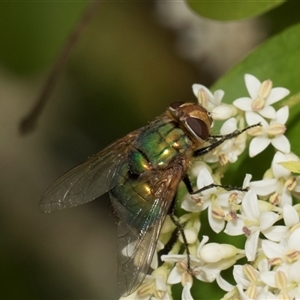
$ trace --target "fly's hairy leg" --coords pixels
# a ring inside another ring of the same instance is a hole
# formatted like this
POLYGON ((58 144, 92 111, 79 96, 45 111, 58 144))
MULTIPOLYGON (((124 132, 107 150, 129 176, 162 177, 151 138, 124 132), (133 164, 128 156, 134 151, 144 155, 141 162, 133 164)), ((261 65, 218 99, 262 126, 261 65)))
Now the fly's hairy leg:
POLYGON ((241 130, 236 130, 229 134, 225 135, 221 135, 211 136, 210 138, 213 142, 209 146, 199 149, 194 152, 194 156, 197 157, 197 156, 201 156, 211 151, 226 141, 234 138, 238 136, 244 132, 250 129, 262 125, 259 123, 247 127, 241 130))
POLYGON ((199 189, 194 191, 192 185, 188 176, 186 176, 188 175, 184 176, 183 181, 190 195, 194 195, 200 193, 204 191, 215 187, 219 187, 229 191, 235 190, 244 192, 248 191, 248 188, 244 188, 227 185, 221 185, 212 183, 203 187, 199 189))
POLYGON ((191 262, 190 255, 190 251, 189 251, 187 239, 184 232, 184 228, 185 224, 181 224, 178 220, 177 221, 173 213, 171 213, 170 216, 171 219, 174 224, 176 225, 178 232, 179 233, 181 234, 183 241, 183 243, 185 247, 187 255, 187 269, 190 274, 192 274, 191 262))
POLYGON ((189 251, 187 239, 184 232, 185 223, 181 223, 176 219, 175 214, 175 206, 176 200, 175 202, 176 196, 175 194, 174 200, 170 208, 169 215, 171 220, 176 227, 177 232, 177 236, 179 234, 181 234, 186 251, 187 255, 187 269, 190 274, 192 274, 191 264, 190 255, 190 251, 189 251))

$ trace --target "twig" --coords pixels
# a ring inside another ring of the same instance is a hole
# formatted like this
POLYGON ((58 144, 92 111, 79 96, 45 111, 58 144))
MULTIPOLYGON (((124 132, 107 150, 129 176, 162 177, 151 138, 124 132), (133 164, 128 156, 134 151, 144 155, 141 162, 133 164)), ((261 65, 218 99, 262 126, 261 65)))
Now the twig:
POLYGON ((90 3, 87 7, 76 25, 69 35, 59 55, 54 64, 44 85, 38 98, 33 107, 30 111, 21 121, 19 125, 19 131, 21 135, 27 134, 33 131, 37 124, 38 119, 40 116, 47 102, 49 101, 51 93, 52 92, 57 81, 64 68, 72 50, 84 31, 87 25, 97 11, 98 10, 98 6, 101 2, 101 0, 95 0, 90 3))

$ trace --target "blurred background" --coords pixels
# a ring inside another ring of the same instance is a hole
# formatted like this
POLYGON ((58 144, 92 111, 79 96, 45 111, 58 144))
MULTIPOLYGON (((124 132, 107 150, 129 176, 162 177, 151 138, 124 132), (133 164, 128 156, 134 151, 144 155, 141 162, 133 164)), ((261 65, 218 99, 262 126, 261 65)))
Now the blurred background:
POLYGON ((38 122, 38 127, 29 135, 21 136, 18 131, 19 122, 30 111, 65 40, 87 6, 89 2, 41 1, 0 2, 0 223, 1 299, 119 299, 116 284, 116 221, 106 195, 88 204, 53 214, 44 214, 39 211, 39 199, 49 184, 64 172, 124 135, 144 125, 163 112, 170 103, 177 100, 195 101, 191 88, 192 83, 199 83, 209 86, 263 40, 291 23, 293 15, 280 25, 273 21, 277 13, 276 9, 263 17, 244 21, 223 23, 199 18, 181 2, 103 2, 93 17, 72 53, 38 122))

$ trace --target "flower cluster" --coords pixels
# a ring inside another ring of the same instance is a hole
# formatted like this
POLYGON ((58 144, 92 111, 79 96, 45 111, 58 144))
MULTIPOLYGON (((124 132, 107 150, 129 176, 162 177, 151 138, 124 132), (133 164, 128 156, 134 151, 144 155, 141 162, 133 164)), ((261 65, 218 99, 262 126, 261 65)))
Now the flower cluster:
MULTIPOLYGON (((215 281, 224 292, 224 299, 300 299, 300 204, 294 204, 292 196, 300 199, 300 176, 295 176, 278 163, 289 161, 299 161, 298 157, 292 153, 289 141, 284 135, 290 108, 285 106, 276 111, 272 105, 288 95, 289 91, 284 88, 273 88, 271 79, 261 82, 254 76, 247 74, 244 79, 250 96, 236 99, 232 105, 221 103, 225 92, 218 90, 213 94, 204 86, 197 84, 193 85, 193 91, 199 103, 210 111, 214 120, 224 121, 220 131, 221 136, 258 123, 262 124, 246 131, 235 138, 227 141, 204 156, 202 161, 197 161, 191 171, 196 177, 197 188, 203 191, 195 195, 185 195, 180 206, 186 213, 177 220, 184 225, 185 240, 180 236, 170 252, 161 258, 164 263, 153 271, 152 276, 147 276, 144 283, 135 293, 135 299, 172 299, 171 286, 178 283, 182 284, 182 299, 193 299, 191 289, 195 281, 211 282, 215 281), (271 145, 275 148, 275 155, 270 161, 270 168, 259 181, 251 181, 252 176, 246 173, 243 185, 240 189, 220 188, 225 167, 230 163, 237 161, 238 157, 246 148, 249 139, 249 156, 254 157, 271 145), (230 244, 210 242, 208 237, 200 235, 201 222, 200 213, 207 209, 209 226, 216 233, 222 232, 231 237, 242 235, 245 241, 244 247, 240 249, 230 244), (230 283, 221 275, 222 271, 231 268, 234 281, 230 283), (188 252, 180 252, 184 243, 188 243, 188 252), (202 188, 211 185, 209 189, 202 188)), ((167 218, 165 228, 172 230, 171 220, 167 218)))

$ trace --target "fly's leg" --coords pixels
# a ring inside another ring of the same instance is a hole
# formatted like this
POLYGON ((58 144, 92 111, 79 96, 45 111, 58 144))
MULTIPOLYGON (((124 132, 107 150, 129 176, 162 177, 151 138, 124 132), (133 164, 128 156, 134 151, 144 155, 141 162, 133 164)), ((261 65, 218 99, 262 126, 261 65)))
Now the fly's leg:
POLYGON ((220 187, 228 191, 230 191, 235 190, 245 192, 249 190, 246 188, 236 187, 228 185, 221 185, 212 183, 199 189, 194 191, 192 185, 188 176, 186 174, 183 178, 183 181, 190 195, 194 195, 202 192, 209 189, 216 187, 220 187))
POLYGON ((261 126, 261 124, 259 123, 247 127, 241 130, 236 130, 231 133, 226 135, 222 135, 212 136, 209 138, 212 140, 212 144, 209 145, 209 146, 199 149, 194 152, 194 156, 201 156, 211 151, 220 145, 227 140, 232 139, 238 136, 249 129, 254 127, 261 126))
POLYGON ((180 223, 175 217, 175 206, 176 200, 175 202, 176 196, 177 195, 175 195, 170 208, 169 215, 171 220, 176 227, 177 231, 177 234, 181 234, 186 251, 187 255, 187 268, 188 272, 192 274, 190 255, 190 251, 189 251, 187 239, 185 235, 184 230, 185 224, 180 223))
MULTIPOLYGON (((170 218, 177 228, 178 233, 180 233, 182 237, 184 246, 185 246, 187 257, 187 269, 190 274, 193 274, 193 271, 191 267, 191 262, 190 253, 186 236, 185 237, 184 228, 185 224, 180 223, 175 217, 174 213, 175 207, 175 201, 172 202, 171 210, 169 214, 170 218)), ((183 177, 183 181, 185 184, 190 195, 198 194, 199 193, 205 190, 215 187, 220 187, 224 189, 229 191, 234 190, 243 191, 247 191, 247 189, 244 189, 239 187, 235 187, 223 185, 220 185, 212 183, 212 184, 202 187, 202 188, 195 191, 193 190, 192 185, 188 176, 187 175, 183 177)))
POLYGON ((187 269, 190 274, 192 274, 191 264, 190 253, 188 246, 187 238, 186 237, 184 232, 184 228, 185 224, 182 224, 175 218, 174 213, 171 213, 170 216, 171 219, 174 224, 176 225, 178 233, 180 233, 182 237, 184 246, 185 246, 187 257, 187 269))

